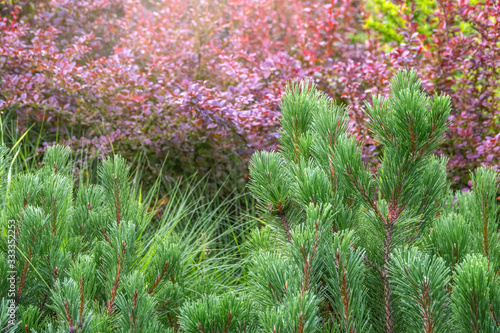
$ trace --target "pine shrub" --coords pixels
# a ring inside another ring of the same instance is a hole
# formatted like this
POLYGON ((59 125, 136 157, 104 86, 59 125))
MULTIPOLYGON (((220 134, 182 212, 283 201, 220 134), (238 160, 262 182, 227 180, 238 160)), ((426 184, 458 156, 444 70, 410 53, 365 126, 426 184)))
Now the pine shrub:
POLYGON ((446 178, 446 158, 433 156, 433 152, 442 141, 450 111, 450 99, 446 96, 425 96, 415 71, 400 71, 393 78, 390 97, 375 96, 370 104, 366 104, 365 112, 372 135, 382 147, 378 169, 374 174, 363 162, 361 148, 351 130, 348 116, 344 107, 337 105, 307 81, 293 84, 286 91, 281 106, 283 114, 279 151, 257 152, 251 159, 251 189, 269 220, 270 237, 277 237, 283 241, 271 249, 253 240, 253 269, 250 275, 254 279, 255 301, 259 304, 261 329, 267 332, 498 332, 500 325, 500 245, 497 197, 498 175, 494 169, 483 167, 472 173, 473 191, 452 193, 446 178))
MULTIPOLYGON (((225 273, 214 270, 214 257, 218 258, 217 265, 223 265, 224 261, 216 243, 218 226, 214 221, 225 218, 215 210, 203 210, 187 196, 178 200, 171 195, 169 200, 178 204, 164 212, 161 219, 153 219, 157 211, 149 209, 149 195, 145 196, 131 180, 130 166, 119 156, 106 158, 98 168, 98 184, 73 184, 73 163, 70 159, 70 148, 56 145, 48 149, 42 166, 35 170, 16 173, 6 147, 0 147, 0 202, 2 221, 0 239, 0 331, 8 332, 178 332, 182 324, 189 328, 188 319, 180 320, 180 314, 197 310, 191 304, 204 299, 202 295, 220 292, 229 276, 234 277, 230 266, 226 265, 225 273), (16 308, 14 325, 8 324, 11 303, 16 308), (193 217, 188 211, 197 208, 197 221, 185 221, 193 217), (13 275, 15 290, 10 290, 13 275), (15 259, 8 255, 14 253, 15 259)), ((214 301, 216 310, 239 304, 240 313, 232 308, 232 326, 244 325, 248 315, 239 298, 229 291, 224 299, 214 301)))

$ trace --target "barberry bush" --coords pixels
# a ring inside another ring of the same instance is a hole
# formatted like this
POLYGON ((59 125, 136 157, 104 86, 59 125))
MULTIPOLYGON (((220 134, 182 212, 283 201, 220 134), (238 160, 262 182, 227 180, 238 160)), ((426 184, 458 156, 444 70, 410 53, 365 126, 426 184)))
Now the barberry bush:
POLYGON ((362 107, 372 93, 388 94, 390 80, 399 68, 416 67, 426 93, 446 93, 451 97, 450 127, 439 153, 449 158, 450 179, 460 188, 468 187, 468 170, 482 164, 494 166, 499 162, 498 112, 499 108, 498 35, 499 6, 495 0, 465 1, 446 0, 384 1, 241 1, 104 0, 100 1, 65 0, 25 1, 6 1, 0 12, 0 107, 3 122, 14 121, 20 133, 32 128, 25 139, 34 145, 60 143, 69 145, 76 151, 84 150, 92 157, 118 152, 128 160, 146 157, 149 171, 157 174, 163 164, 171 175, 190 174, 214 169, 213 177, 220 183, 229 175, 237 175, 230 183, 243 185, 248 158, 254 150, 277 148, 277 127, 281 113, 279 102, 288 81, 298 78, 310 78, 332 98, 349 106, 348 115, 359 140, 363 140, 363 158, 376 164, 380 145, 370 134, 362 107))
MULTIPOLYGON (((461 189, 469 190, 471 185, 468 171, 482 165, 498 168, 499 154, 498 141, 499 137, 498 114, 500 99, 498 60, 500 55, 498 19, 500 12, 498 1, 483 0, 459 1, 447 1, 426 0, 391 2, 374 0, 369 2, 368 19, 365 24, 376 36, 368 62, 362 61, 351 63, 347 72, 355 75, 345 75, 348 81, 346 87, 354 87, 348 94, 349 104, 362 106, 367 94, 367 87, 370 92, 385 93, 389 90, 387 85, 370 87, 363 84, 363 76, 372 72, 372 68, 377 69, 375 78, 385 81, 399 68, 416 68, 426 93, 446 93, 451 99, 450 125, 443 143, 439 149, 440 154, 448 157, 449 176, 454 186, 461 189), (379 44, 383 49, 377 48, 379 44)), ((360 107, 357 112, 363 113, 360 107)))
POLYGON ((421 89, 422 84, 415 71, 400 71, 393 77, 389 97, 375 96, 365 109, 368 128, 381 146, 378 174, 373 174, 363 161, 361 148, 349 123, 349 117, 344 107, 336 104, 307 81, 291 85, 283 97, 281 108, 283 115, 279 151, 257 152, 251 159, 251 189, 267 217, 268 226, 252 235, 249 244, 253 250, 250 272, 254 297, 260 308, 259 322, 264 332, 495 332, 500 328, 500 266, 499 207, 496 200, 498 188, 498 171, 489 167, 481 167, 471 174, 472 192, 451 192, 446 175, 447 158, 432 155, 444 139, 451 107, 450 98, 444 95, 427 96, 421 89), (281 246, 271 245, 275 236, 282 240, 281 246))

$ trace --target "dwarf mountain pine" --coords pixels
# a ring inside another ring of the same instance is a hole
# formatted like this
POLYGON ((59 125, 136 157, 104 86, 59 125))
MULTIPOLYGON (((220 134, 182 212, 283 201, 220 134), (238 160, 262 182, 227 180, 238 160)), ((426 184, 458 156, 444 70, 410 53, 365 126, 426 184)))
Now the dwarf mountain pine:
MULTIPOLYGON (((38 169, 14 174, 7 148, 0 147, 0 213, 2 220, 0 239, 0 331, 5 332, 90 332, 94 333, 119 332, 169 332, 192 331, 192 326, 188 320, 194 310, 189 305, 216 291, 231 274, 219 270, 222 260, 215 262, 207 253, 216 253, 213 243, 215 221, 221 218, 213 211, 200 206, 190 197, 176 198, 172 192, 162 218, 152 220, 156 210, 148 210, 152 196, 144 196, 130 180, 130 168, 122 157, 105 158, 98 170, 97 184, 82 184, 75 188, 73 181, 73 168, 68 147, 54 146, 47 149, 42 166, 38 169), (15 230, 15 263, 9 262, 8 251, 10 229, 15 230), (17 308, 14 325, 9 324, 9 305, 12 300, 17 308), (14 295, 9 292, 11 271, 14 272, 14 295), (190 214, 190 210, 198 210, 197 220, 190 214)), ((241 299, 229 295, 221 300, 216 297, 214 309, 222 311, 229 306, 233 312, 230 328, 247 325, 248 309, 243 307, 241 299)), ((209 311, 211 323, 215 316, 209 311)), ((227 322, 226 311, 224 315, 224 326, 227 322)))
POLYGON ((280 147, 278 151, 258 152, 252 157, 250 189, 269 219, 271 229, 283 244, 279 250, 267 249, 255 255, 253 275, 259 296, 255 298, 260 305, 260 324, 263 332, 428 332, 498 332, 500 325, 500 239, 498 231, 498 175, 495 169, 481 168, 472 173, 473 192, 450 193, 446 177, 446 159, 431 155, 443 138, 451 108, 449 98, 445 96, 428 97, 420 88, 421 84, 414 71, 400 71, 393 77, 390 97, 375 96, 365 111, 373 137, 380 145, 379 162, 375 174, 365 165, 359 143, 351 133, 346 109, 336 104, 307 81, 292 84, 283 96, 280 147))

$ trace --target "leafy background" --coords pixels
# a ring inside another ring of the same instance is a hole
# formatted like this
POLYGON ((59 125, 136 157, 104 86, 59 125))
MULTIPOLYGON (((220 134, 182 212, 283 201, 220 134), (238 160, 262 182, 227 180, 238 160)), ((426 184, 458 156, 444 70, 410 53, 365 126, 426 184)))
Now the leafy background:
POLYGON ((209 174, 214 189, 230 178, 230 188, 243 188, 246 182, 248 158, 254 150, 275 148, 280 111, 278 103, 287 83, 295 79, 310 78, 333 99, 350 107, 349 117, 363 144, 365 161, 375 161, 379 144, 368 134, 362 109, 373 93, 387 94, 389 81, 396 69, 410 67, 417 70, 427 93, 447 93, 452 99, 451 127, 439 152, 451 158, 448 166, 455 188, 468 190, 468 170, 481 165, 498 165, 500 155, 499 106, 499 7, 496 1, 462 0, 353 1, 269 0, 252 1, 234 0, 98 0, 52 0, 36 1, 2 1, 0 26, 0 108, 9 139, 13 143, 29 128, 24 144, 40 151, 57 142, 70 145, 80 155, 76 158, 80 168, 109 152, 119 153, 130 161, 144 160, 146 182, 153 182, 163 165, 167 176, 209 174))

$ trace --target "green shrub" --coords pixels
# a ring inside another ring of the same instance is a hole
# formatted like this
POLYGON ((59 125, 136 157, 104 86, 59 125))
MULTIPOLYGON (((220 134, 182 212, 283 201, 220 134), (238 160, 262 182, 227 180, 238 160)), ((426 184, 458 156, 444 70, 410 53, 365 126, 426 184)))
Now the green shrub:
POLYGON ((450 110, 449 98, 445 96, 428 97, 422 92, 415 72, 400 71, 392 82, 392 95, 387 98, 376 96, 366 107, 366 113, 373 136, 383 147, 378 170, 374 173, 365 166, 357 139, 351 134, 346 109, 336 105, 306 81, 289 87, 281 104, 283 114, 280 151, 274 152, 258 152, 251 160, 251 188, 269 222, 265 230, 272 230, 282 242, 273 249, 255 249, 253 269, 250 275, 256 285, 254 298, 260 305, 260 326, 267 332, 496 332, 500 326, 499 282, 500 252, 498 209, 496 198, 498 187, 498 173, 493 169, 483 167, 472 174, 473 192, 452 194, 446 181, 446 159, 431 155, 442 140, 450 110))
POLYGON ((230 294, 220 297, 213 295, 206 296, 199 300, 186 304, 181 311, 181 325, 184 331, 189 332, 254 332, 252 313, 251 300, 237 299, 234 295, 230 294))
MULTIPOLYGON (((186 301, 196 302, 205 293, 224 292, 231 296, 226 282, 236 277, 235 269, 229 261, 231 248, 223 238, 226 234, 220 231, 228 218, 226 210, 230 209, 230 202, 218 202, 192 197, 197 190, 195 183, 189 193, 170 192, 168 198, 169 202, 159 218, 149 207, 154 191, 147 195, 140 192, 138 184, 130 180, 130 168, 122 157, 106 158, 98 170, 98 184, 81 184, 77 189, 73 183, 73 167, 68 147, 55 146, 47 149, 42 167, 28 172, 17 172, 7 149, 0 147, 0 200, 2 221, 0 243, 0 293, 2 300, 0 307, 0 328, 4 331, 8 326, 9 305, 12 301, 17 307, 15 324, 25 332, 177 332, 180 328, 179 313, 186 301), (8 277, 16 277, 15 290, 11 292, 8 277), (8 256, 15 236, 15 260, 8 256), (224 265, 225 270, 220 272, 217 265, 224 265)), ((236 230, 232 230, 231 239, 240 233, 236 230)), ((236 303, 241 301, 232 296, 236 303)))
POLYGON ((397 3, 381 0, 370 0, 366 2, 369 15, 365 24, 367 28, 373 29, 373 31, 380 33, 386 41, 392 41, 403 42, 404 37, 397 28, 414 21, 416 32, 422 34, 426 37, 432 35, 432 32, 437 26, 438 19, 432 17, 438 6, 435 0, 423 0, 401 1, 397 3))

